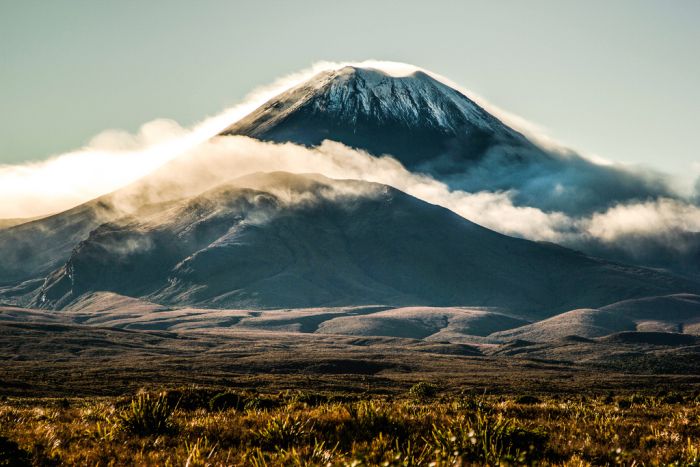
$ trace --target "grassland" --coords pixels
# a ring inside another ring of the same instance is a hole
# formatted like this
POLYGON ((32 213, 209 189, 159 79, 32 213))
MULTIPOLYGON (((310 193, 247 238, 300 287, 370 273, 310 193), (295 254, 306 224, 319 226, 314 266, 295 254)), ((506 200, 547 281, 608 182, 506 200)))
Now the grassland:
POLYGON ((301 391, 261 392, 216 388, 151 389, 119 397, 55 398, 4 398, 0 403, 0 465, 345 465, 349 466, 378 465, 700 465, 700 398, 697 393, 641 393, 566 395, 504 395, 449 392, 431 383, 421 383, 402 393, 388 394, 301 391))
POLYGON ((700 465, 700 381, 697 354, 663 344, 655 347, 615 342, 566 340, 547 346, 516 342, 489 353, 490 348, 407 339, 262 332, 185 332, 141 331, 41 323, 7 323, 0 328, 0 465, 431 465, 700 465))

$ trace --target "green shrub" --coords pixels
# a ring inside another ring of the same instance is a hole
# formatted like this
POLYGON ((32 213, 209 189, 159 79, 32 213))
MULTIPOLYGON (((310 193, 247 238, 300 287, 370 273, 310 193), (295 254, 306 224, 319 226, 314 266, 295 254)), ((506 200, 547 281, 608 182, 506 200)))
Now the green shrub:
POLYGON ((130 406, 117 414, 116 419, 116 424, 125 431, 132 434, 143 436, 168 433, 174 431, 174 425, 172 421, 173 409, 171 407, 165 394, 154 396, 147 393, 137 395, 131 402, 130 406))
POLYGON ((185 450, 187 453, 187 458, 185 464, 187 466, 206 466, 210 465, 208 461, 213 456, 216 451, 217 447, 216 445, 212 445, 206 437, 202 438, 198 438, 193 444, 185 440, 185 450))
POLYGON ((603 399, 603 403, 608 404, 612 404, 614 401, 614 393, 612 392, 608 392, 608 393, 603 399))
POLYGON ((654 447, 658 444, 658 442, 657 438, 653 435, 649 435, 642 437, 640 440, 640 448, 645 449, 650 449, 654 447))
POLYGON ((486 398, 484 394, 480 396, 471 394, 464 394, 462 398, 457 401, 457 406, 460 411, 468 413, 478 411, 490 411, 490 408, 486 402, 486 398))
POLYGON ((549 437, 548 433, 540 428, 531 429, 520 426, 511 426, 506 430, 505 437, 511 451, 526 452, 530 453, 530 457, 537 457, 545 450, 549 437))
POLYGON ((409 391, 409 395, 414 398, 419 400, 423 400, 430 399, 436 396, 438 392, 438 387, 434 384, 426 382, 419 382, 411 387, 409 391))

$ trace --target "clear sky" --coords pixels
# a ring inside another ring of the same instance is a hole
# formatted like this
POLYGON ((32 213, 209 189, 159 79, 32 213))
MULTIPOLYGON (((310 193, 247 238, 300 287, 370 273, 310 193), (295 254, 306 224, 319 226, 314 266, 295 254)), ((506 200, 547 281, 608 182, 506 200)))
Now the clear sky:
POLYGON ((74 0, 0 0, 0 165, 40 159, 79 147, 105 128, 133 130, 151 119, 166 117, 187 126, 232 105, 257 86, 321 60, 336 61, 374 59, 407 62, 433 70, 474 91, 499 106, 545 127, 552 137, 576 149, 618 161, 639 163, 677 174, 700 172, 700 114, 700 0, 624 0, 376 1, 298 1, 74 0))

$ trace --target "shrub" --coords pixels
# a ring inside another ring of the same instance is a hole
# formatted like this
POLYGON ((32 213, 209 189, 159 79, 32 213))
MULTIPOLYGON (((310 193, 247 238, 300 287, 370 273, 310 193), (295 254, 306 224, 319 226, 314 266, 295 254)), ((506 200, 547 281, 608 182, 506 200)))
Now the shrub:
POLYGON ((511 450, 522 452, 529 452, 532 457, 539 455, 545 450, 549 437, 548 433, 540 428, 531 429, 518 426, 510 426, 506 431, 505 435, 511 450))
POLYGON ((630 399, 630 403, 634 405, 638 405, 647 403, 647 398, 644 396, 640 394, 633 394, 630 399))
POLYGON ((493 416, 479 410, 469 417, 453 423, 447 426, 434 426, 430 438, 424 440, 438 455, 443 460, 450 464, 461 464, 460 460, 478 461, 488 464, 497 464, 507 461, 523 462, 528 458, 532 459, 541 457, 545 450, 549 437, 545 431, 537 429, 533 430, 516 424, 514 420, 500 416, 493 416))
POLYGON ((325 394, 303 391, 292 394, 291 400, 295 402, 303 403, 310 406, 317 406, 329 402, 329 397, 325 394))
POLYGON ((208 410, 211 399, 221 391, 191 386, 177 389, 169 389, 163 393, 170 407, 176 407, 183 410, 194 410, 203 408, 208 410))
POLYGON ((132 400, 130 406, 117 414, 116 419, 116 423, 120 428, 129 433, 143 436, 155 434, 164 434, 174 431, 174 426, 172 419, 173 411, 165 394, 154 396, 147 394, 140 394, 132 400))
POLYGON ((0 436, 0 466, 15 466, 19 467, 31 465, 29 453, 20 448, 17 443, 3 436, 0 436))
POLYGON ((338 430, 338 436, 343 443, 351 444, 355 440, 369 441, 379 434, 389 435, 404 439, 408 428, 405 424, 394 418, 391 411, 386 407, 378 402, 370 400, 364 400, 357 403, 348 404, 343 406, 350 416, 350 419, 345 422, 338 430))
POLYGON ((617 401, 618 408, 623 409, 628 409, 631 407, 632 403, 630 400, 626 399, 621 399, 617 401))
POLYGON ((259 445, 265 448, 284 448, 297 443, 309 437, 313 428, 308 420, 304 421, 288 415, 284 417, 277 416, 269 418, 263 427, 252 431, 256 441, 259 445))
POLYGON ((541 401, 538 397, 531 395, 522 395, 515 399, 515 403, 522 404, 536 404, 541 403, 541 401))
POLYGON ((270 397, 254 396, 246 399, 244 409, 252 409, 267 410, 276 408, 281 405, 281 400, 270 397))
POLYGON ((666 404, 674 404, 683 403, 685 399, 681 394, 672 392, 661 398, 661 401, 666 404))
POLYGON ((217 445, 212 445, 206 437, 202 438, 198 438, 194 443, 185 442, 185 449, 187 453, 187 458, 185 464, 187 466, 205 466, 210 465, 208 461, 214 454, 217 448, 217 445))
POLYGON ((409 391, 409 395, 414 398, 419 400, 423 400, 430 399, 436 396, 438 391, 438 387, 434 384, 426 382, 419 382, 411 387, 409 391))
POLYGON ((486 402, 486 398, 485 395, 479 396, 471 394, 464 394, 463 397, 457 402, 459 410, 466 412, 472 412, 480 410, 483 411, 489 411, 490 408, 486 402))
POLYGON ((640 447, 643 449, 650 449, 654 447, 658 444, 658 442, 657 438, 653 435, 648 435, 646 436, 641 438, 640 441, 640 447))
POLYGON ((240 410, 244 409, 248 400, 247 398, 239 394, 231 392, 224 392, 216 395, 210 400, 209 405, 210 410, 215 411, 230 409, 240 410))

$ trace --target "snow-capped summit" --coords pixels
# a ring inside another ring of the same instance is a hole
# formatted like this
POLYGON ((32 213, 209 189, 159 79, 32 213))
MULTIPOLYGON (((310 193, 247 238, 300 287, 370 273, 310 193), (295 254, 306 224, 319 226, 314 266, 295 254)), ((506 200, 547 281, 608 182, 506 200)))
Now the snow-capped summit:
POLYGON ((464 164, 480 159, 494 145, 532 148, 531 143, 519 133, 504 124, 462 93, 420 71, 404 76, 393 76, 378 69, 347 66, 339 69, 325 71, 271 99, 255 111, 224 130, 223 135, 243 135, 276 142, 291 142, 314 146, 326 139, 334 140, 377 154, 392 154, 410 168, 422 167, 438 158, 443 168, 458 165, 453 169, 464 170, 464 164))
POLYGON ((220 134, 227 135, 242 135, 273 142, 290 142, 314 147, 329 139, 377 155, 392 155, 411 171, 427 174, 444 183, 450 188, 471 192, 490 191, 509 191, 515 204, 578 215, 604 210, 618 202, 648 199, 652 193, 656 196, 673 196, 663 185, 637 176, 621 168, 599 165, 571 151, 553 151, 532 141, 500 120, 463 93, 427 72, 405 64, 387 65, 381 69, 363 66, 346 66, 324 71, 274 97, 220 134))
MULTIPOLYGON (((468 123, 483 129, 498 124, 493 117, 463 95, 420 71, 404 77, 394 77, 376 69, 347 66, 340 69, 322 73, 310 82, 310 92, 305 95, 315 112, 330 114, 348 123, 354 123, 359 120, 372 118, 380 122, 402 122, 409 127, 427 126, 450 132, 457 132, 468 123)), ((294 93, 297 98, 300 94, 294 93)))

